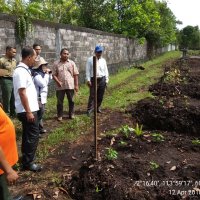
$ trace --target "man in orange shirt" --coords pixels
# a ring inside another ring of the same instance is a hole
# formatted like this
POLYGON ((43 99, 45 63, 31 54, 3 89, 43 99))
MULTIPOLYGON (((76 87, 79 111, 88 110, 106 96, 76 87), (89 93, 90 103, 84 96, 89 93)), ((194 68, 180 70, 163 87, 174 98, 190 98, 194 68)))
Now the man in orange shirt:
POLYGON ((10 184, 14 184, 15 182, 18 178, 18 174, 12 168, 12 166, 16 164, 18 160, 18 156, 17 149, 15 133, 15 129, 13 124, 9 117, 6 114, 1 107, 1 103, 0 106, 0 200, 10 200, 11 198, 8 190, 7 181, 9 185, 10 184))

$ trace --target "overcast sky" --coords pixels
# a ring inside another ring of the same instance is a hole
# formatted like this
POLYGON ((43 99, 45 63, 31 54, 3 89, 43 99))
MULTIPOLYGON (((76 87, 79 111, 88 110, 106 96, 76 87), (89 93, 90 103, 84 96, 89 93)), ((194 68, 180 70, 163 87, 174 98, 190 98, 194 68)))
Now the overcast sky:
POLYGON ((194 26, 198 25, 200 29, 200 0, 167 0, 168 6, 172 11, 178 20, 182 21, 183 25, 176 26, 180 29, 181 29, 188 25, 194 26))

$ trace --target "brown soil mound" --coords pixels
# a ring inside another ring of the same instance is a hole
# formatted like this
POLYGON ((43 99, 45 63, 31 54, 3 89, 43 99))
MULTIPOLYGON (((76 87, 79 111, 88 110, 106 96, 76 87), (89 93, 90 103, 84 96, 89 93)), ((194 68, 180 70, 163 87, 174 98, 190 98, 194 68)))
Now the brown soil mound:
POLYGON ((153 99, 146 99, 142 100, 132 109, 132 113, 133 117, 137 118, 138 122, 147 126, 148 128, 153 129, 166 130, 198 135, 200 131, 200 110, 199 112, 200 104, 199 100, 200 96, 200 59, 190 59, 185 61, 184 60, 173 63, 173 66, 168 67, 165 71, 164 75, 159 82, 155 84, 150 87, 150 91, 157 97, 153 99))
POLYGON ((177 200, 182 199, 195 200, 200 199, 200 167, 199 163, 200 159, 199 154, 200 147, 199 142, 194 136, 194 134, 198 135, 200 130, 200 113, 198 95, 198 84, 200 70, 198 68, 200 61, 197 59, 179 60, 175 62, 173 66, 167 67, 165 73, 160 82, 152 87, 152 92, 158 96, 153 99, 148 98, 140 101, 137 105, 131 107, 132 116, 141 124, 146 125, 144 127, 155 131, 145 131, 142 136, 136 137, 133 133, 126 137, 121 130, 117 135, 104 137, 100 142, 99 146, 101 159, 95 162, 91 154, 80 169, 78 174, 74 175, 71 181, 66 183, 65 187, 70 193, 73 199, 82 200, 177 200), (106 156, 108 147, 117 152, 116 159, 108 160, 106 156), (160 130, 174 131, 172 132, 164 132, 160 130), (195 75, 196 79, 191 78, 195 75))
POLYGON ((137 119, 140 124, 144 124, 149 129, 154 130, 156 129, 161 130, 174 131, 182 133, 194 134, 199 135, 200 131, 200 101, 195 99, 172 99, 163 101, 162 99, 152 99, 149 98, 142 100, 138 103, 133 112, 133 117, 137 119))
POLYGON ((115 139, 112 148, 118 152, 118 157, 114 160, 108 160, 105 158, 106 148, 114 138, 110 137, 104 138, 100 143, 102 161, 94 162, 91 157, 80 170, 78 175, 73 177, 71 183, 67 186, 73 199, 82 200, 135 200, 166 200, 185 199, 199 199, 198 191, 200 174, 198 152, 200 147, 192 145, 191 138, 171 133, 161 133, 165 138, 163 142, 155 142, 151 134, 146 133, 145 136, 138 138, 133 136, 133 135, 128 138, 120 134, 114 137, 115 139), (188 158, 188 155, 192 155, 193 156, 188 158))

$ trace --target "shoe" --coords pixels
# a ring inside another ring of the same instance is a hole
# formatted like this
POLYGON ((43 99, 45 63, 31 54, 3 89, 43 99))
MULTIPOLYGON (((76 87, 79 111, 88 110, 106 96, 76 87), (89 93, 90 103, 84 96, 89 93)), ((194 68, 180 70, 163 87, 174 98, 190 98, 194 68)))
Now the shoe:
POLYGON ((12 200, 23 200, 25 198, 23 196, 20 196, 12 198, 12 200))
POLYGON ((93 112, 93 110, 88 110, 87 112, 87 116, 90 117, 93 112))
POLYGON ((47 130, 46 129, 42 129, 41 131, 40 129, 40 134, 48 133, 47 132, 47 130))
POLYGON ((103 113, 103 111, 99 108, 98 107, 97 113, 103 113))
POLYGON ((42 171, 43 168, 41 168, 43 167, 37 164, 33 163, 28 166, 24 166, 23 169, 26 170, 33 171, 34 172, 38 172, 42 171))
POLYGON ((75 117, 75 115, 73 114, 71 115, 69 115, 69 119, 74 119, 75 117))
POLYGON ((62 121, 62 117, 58 117, 57 119, 58 121, 62 121))

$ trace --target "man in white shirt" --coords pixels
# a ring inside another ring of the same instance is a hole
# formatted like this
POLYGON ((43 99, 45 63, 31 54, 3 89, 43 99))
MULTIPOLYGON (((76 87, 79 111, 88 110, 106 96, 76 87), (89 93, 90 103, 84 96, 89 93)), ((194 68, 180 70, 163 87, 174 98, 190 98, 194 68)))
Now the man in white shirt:
POLYGON ((22 122, 23 133, 22 134, 22 145, 21 149, 22 153, 22 166, 24 170, 28 170, 38 172, 36 171, 41 171, 42 167, 34 163, 33 163, 39 139, 39 131, 38 118, 37 113, 39 109, 37 98, 37 92, 33 80, 30 68, 35 65, 34 64, 36 56, 36 52, 30 47, 26 47, 22 49, 22 60, 19 64, 14 71, 13 77, 13 81, 15 101, 16 112, 19 120, 22 122))
MULTIPOLYGON (((106 86, 109 80, 109 75, 106 60, 103 58, 102 57, 103 47, 99 45, 98 44, 95 48, 95 55, 97 59, 96 58, 97 80, 97 111, 98 113, 102 113, 100 107, 103 100, 103 98, 106 86)), ((90 89, 90 93, 88 101, 87 113, 88 117, 92 112, 94 109, 94 87, 93 68, 93 56, 92 56, 88 58, 86 66, 86 78, 87 84, 90 89)))

